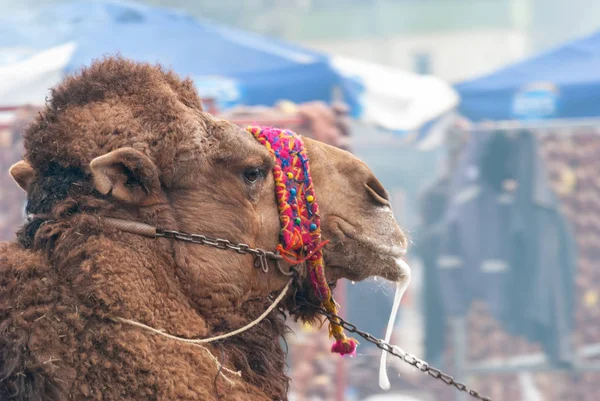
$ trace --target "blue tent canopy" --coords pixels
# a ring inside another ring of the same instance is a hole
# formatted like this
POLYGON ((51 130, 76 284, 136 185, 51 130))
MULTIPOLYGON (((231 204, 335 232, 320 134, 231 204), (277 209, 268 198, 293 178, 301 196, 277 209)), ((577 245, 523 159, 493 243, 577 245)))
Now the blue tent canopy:
POLYGON ((473 121, 490 120, 524 120, 586 118, 600 117, 600 31, 588 37, 572 42, 528 60, 513 65, 486 76, 459 84, 456 88, 461 98, 459 109, 461 114, 473 121))
POLYGON ((199 21, 177 11, 134 4, 104 2, 75 2, 49 7, 38 13, 25 17, 30 20, 25 23, 12 25, 12 32, 3 32, 0 46, 31 40, 27 45, 43 48, 71 41, 78 43, 76 49, 65 69, 66 73, 74 71, 103 55, 116 54, 139 61, 160 62, 173 69, 180 74, 192 77, 201 91, 219 98, 223 106, 233 103, 252 105, 257 104, 272 104, 281 98, 299 102, 318 100, 330 101, 335 86, 340 85, 340 78, 331 67, 326 56, 282 42, 216 25, 206 21, 199 21))

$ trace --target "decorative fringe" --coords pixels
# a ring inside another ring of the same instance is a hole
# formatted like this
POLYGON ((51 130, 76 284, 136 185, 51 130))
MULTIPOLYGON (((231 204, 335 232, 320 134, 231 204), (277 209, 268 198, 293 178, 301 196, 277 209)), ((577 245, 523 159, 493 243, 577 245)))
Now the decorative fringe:
MULTIPOLYGON (((267 127, 248 127, 247 131, 269 150, 275 162, 273 173, 281 226, 279 252, 288 263, 294 265, 307 261, 310 280, 316 295, 325 309, 331 313, 337 314, 337 309, 326 279, 323 255, 323 248, 328 241, 323 241, 321 235, 319 210, 309 169, 309 160, 300 137, 290 131, 267 127)), ((337 340, 333 346, 331 352, 354 355, 358 342, 346 336, 342 327, 329 322, 329 335, 337 340)))

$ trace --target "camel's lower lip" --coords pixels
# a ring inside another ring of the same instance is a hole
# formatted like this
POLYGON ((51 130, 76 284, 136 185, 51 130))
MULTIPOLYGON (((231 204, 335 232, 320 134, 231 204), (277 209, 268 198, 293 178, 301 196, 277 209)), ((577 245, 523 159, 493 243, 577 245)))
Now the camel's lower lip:
POLYGON ((390 264, 389 268, 376 275, 392 282, 398 283, 398 282, 402 283, 410 279, 411 275, 411 270, 409 265, 405 261, 400 258, 393 258, 393 264, 390 264))
POLYGON ((396 258, 395 262, 396 262, 401 280, 410 280, 411 276, 411 269, 409 265, 404 260, 400 258, 396 258))

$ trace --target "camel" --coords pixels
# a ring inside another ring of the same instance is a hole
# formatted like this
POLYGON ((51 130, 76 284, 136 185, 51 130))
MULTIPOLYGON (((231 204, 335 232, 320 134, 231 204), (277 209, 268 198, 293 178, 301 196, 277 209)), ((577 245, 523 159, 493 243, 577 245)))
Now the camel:
MULTIPOLYGON (((152 238, 107 222, 111 219, 189 233, 196 233, 274 251, 280 242, 280 223, 274 185, 272 154, 247 131, 205 112, 192 82, 160 67, 110 56, 97 61, 54 88, 44 110, 24 132, 25 157, 9 171, 18 185, 27 192, 27 220, 19 230, 16 242, 0 244, 0 400, 287 400, 288 378, 285 373, 285 353, 280 341, 286 332, 286 318, 319 319, 311 303, 308 278, 299 274, 293 289, 284 294, 292 264, 283 260, 277 267, 269 259, 267 269, 258 268, 254 256, 168 238, 152 238), (286 295, 279 306, 248 330, 216 342, 194 345, 171 338, 202 339, 236 330, 261 316, 280 294, 286 295), (139 322, 139 327, 114 318, 139 322)), ((398 262, 406 250, 407 239, 392 215, 388 193, 365 164, 350 153, 319 142, 303 138, 319 208, 326 278, 330 285, 343 278, 358 281, 376 275, 392 281, 406 280, 409 274, 398 262)))

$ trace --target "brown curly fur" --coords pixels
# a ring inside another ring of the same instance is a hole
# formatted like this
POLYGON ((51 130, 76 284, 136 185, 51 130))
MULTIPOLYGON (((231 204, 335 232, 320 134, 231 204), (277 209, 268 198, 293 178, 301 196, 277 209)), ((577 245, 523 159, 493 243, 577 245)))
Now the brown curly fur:
MULTIPOLYGON (((156 249, 151 240, 117 232, 106 234, 93 217, 80 217, 68 223, 51 223, 43 225, 35 237, 34 252, 28 251, 15 244, 3 245, 0 299, 0 348, 2 355, 0 366, 0 399, 14 400, 119 399, 213 399, 216 393, 211 383, 217 372, 214 363, 195 348, 130 328, 110 323, 108 314, 125 316, 134 301, 137 315, 145 317, 172 333, 192 337, 204 337, 207 323, 200 318, 180 294, 169 287, 175 283, 172 273, 160 266, 167 266, 161 253, 168 253, 168 249, 156 249), (161 315, 166 313, 180 317, 176 325, 160 324, 161 315)), ((239 384, 231 388, 218 379, 219 392, 228 395, 223 399, 284 399, 287 388, 287 379, 283 374, 283 355, 276 338, 284 331, 283 318, 274 315, 251 331, 221 343, 227 351, 227 364, 241 370, 246 385, 239 384)), ((241 326, 264 310, 264 304, 258 302, 247 304, 244 311, 212 321, 215 332, 225 332, 241 326)))
MULTIPOLYGON (((93 158, 123 146, 132 146, 150 156, 162 173, 161 180, 165 188, 180 185, 182 172, 173 172, 179 158, 202 157, 198 149, 187 143, 193 130, 206 130, 206 123, 214 123, 202 110, 201 104, 190 81, 183 81, 157 67, 111 58, 95 64, 53 90, 51 103, 25 133, 26 158, 36 171, 37 177, 28 194, 28 213, 50 213, 49 221, 34 219, 19 231, 19 244, 3 244, 0 253, 0 400, 65 400, 70 399, 125 400, 213 400, 219 394, 222 399, 286 399, 288 380, 284 373, 285 356, 278 340, 285 332, 284 317, 276 312, 251 330, 207 348, 220 359, 222 348, 225 352, 224 365, 242 372, 242 380, 231 386, 217 376, 216 366, 203 350, 111 322, 108 315, 136 319, 184 337, 205 337, 239 328, 264 311, 267 300, 263 297, 252 300, 249 293, 235 307, 225 302, 210 304, 226 313, 202 313, 207 300, 190 300, 185 280, 172 266, 184 266, 188 255, 168 242, 152 240, 102 227, 95 215, 111 213, 123 207, 94 191, 87 166, 93 158)), ((178 227, 176 216, 164 206, 126 211, 125 216, 171 227, 178 227)), ((221 137, 201 137, 204 157, 221 137)), ((223 265, 238 263, 239 256, 221 253, 217 256, 223 265)))

